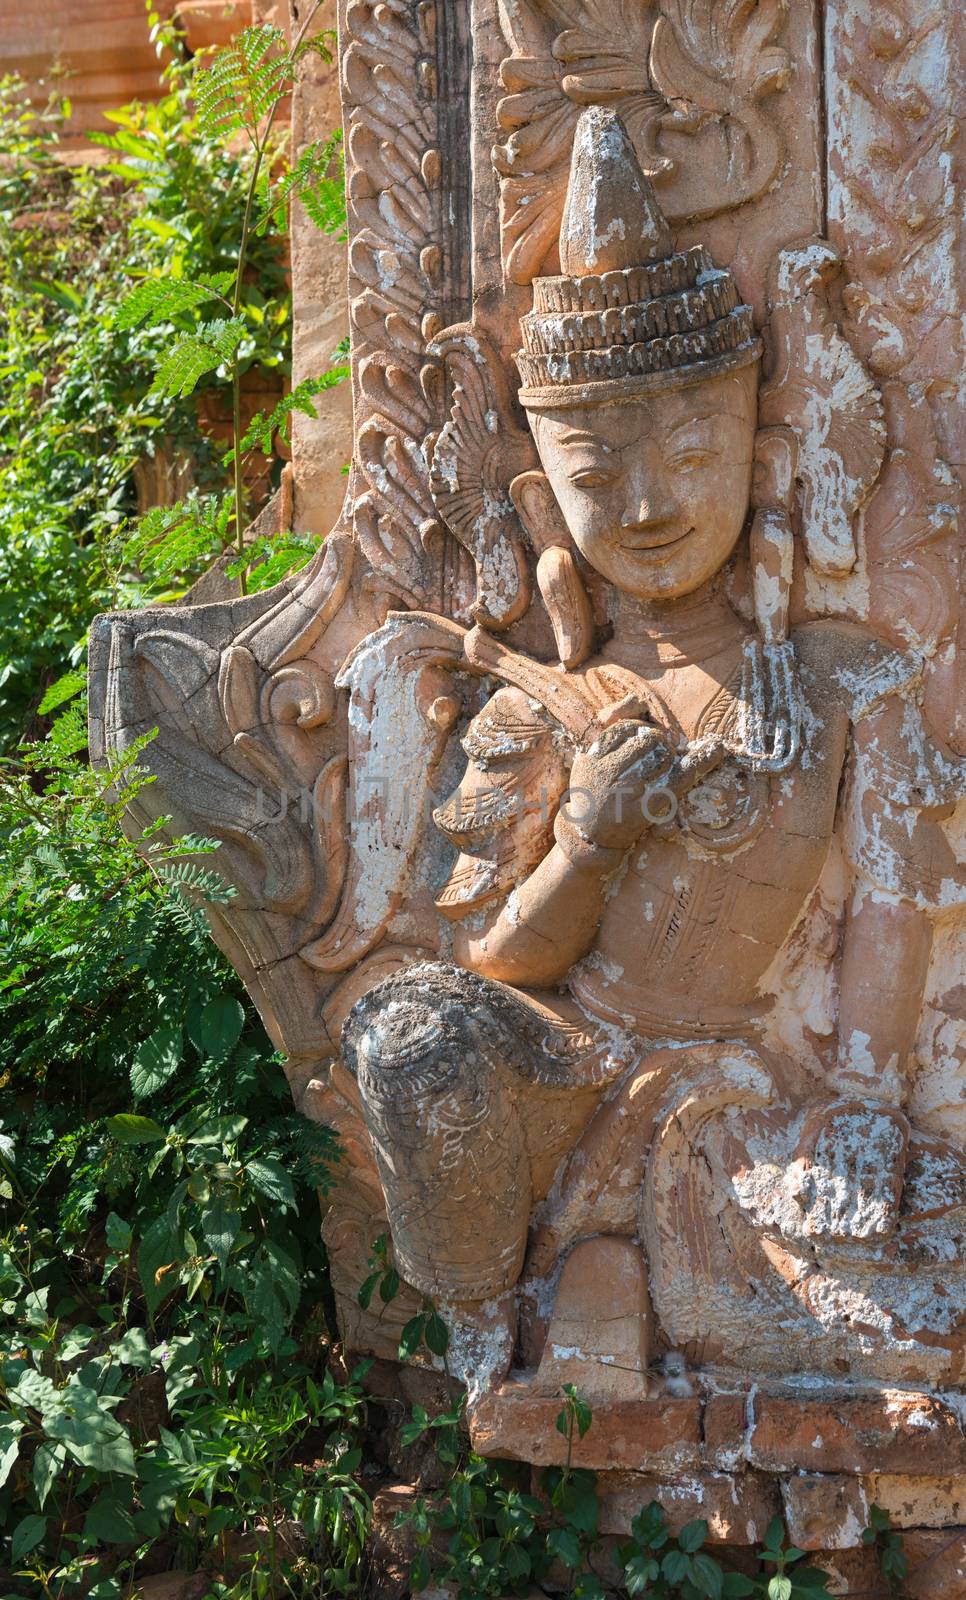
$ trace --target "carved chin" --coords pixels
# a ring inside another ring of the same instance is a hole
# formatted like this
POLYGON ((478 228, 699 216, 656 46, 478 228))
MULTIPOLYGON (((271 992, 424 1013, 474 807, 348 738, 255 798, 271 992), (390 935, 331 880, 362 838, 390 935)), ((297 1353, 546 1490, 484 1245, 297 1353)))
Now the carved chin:
POLYGON ((644 598, 669 594, 686 594, 708 580, 726 563, 732 552, 738 536, 726 541, 716 538, 712 541, 692 527, 668 538, 662 544, 637 542, 649 536, 618 531, 597 551, 586 551, 587 557, 605 577, 622 589, 644 598))

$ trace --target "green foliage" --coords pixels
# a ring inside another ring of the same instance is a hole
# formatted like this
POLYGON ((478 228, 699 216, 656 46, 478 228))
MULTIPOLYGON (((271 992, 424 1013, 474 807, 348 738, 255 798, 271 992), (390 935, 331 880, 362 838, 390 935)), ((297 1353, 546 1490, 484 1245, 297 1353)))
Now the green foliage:
POLYGON ((890 1593, 901 1594, 908 1572, 908 1562, 901 1534, 892 1529, 889 1514, 875 1503, 869 1509, 869 1525, 863 1532, 863 1544, 876 1550, 880 1571, 890 1593))
MULTIPOLYGON (((232 504, 227 518, 220 500, 217 514, 187 500, 175 507, 170 529, 154 521, 146 537, 134 535, 144 577, 168 584, 185 553, 212 552, 201 532, 216 528, 222 539, 216 554, 234 544, 235 558, 226 571, 238 579, 241 592, 268 587, 307 562, 318 541, 288 533, 253 551, 244 542, 246 515, 243 458, 259 441, 267 454, 276 431, 287 440, 286 425, 295 409, 314 416, 313 396, 348 375, 344 365, 301 383, 266 416, 259 412, 243 436, 241 426, 240 384, 258 315, 245 294, 251 249, 272 223, 280 230, 287 225, 290 202, 297 196, 321 229, 343 235, 345 220, 344 173, 341 158, 341 132, 305 148, 294 166, 288 166, 273 128, 276 111, 293 78, 296 60, 306 46, 301 35, 291 50, 281 30, 267 24, 246 28, 193 77, 192 89, 201 127, 210 140, 245 136, 252 156, 232 271, 183 279, 176 285, 145 280, 138 284, 114 316, 119 329, 145 324, 157 331, 186 311, 196 315, 190 331, 181 331, 157 361, 150 393, 168 401, 190 397, 201 379, 213 374, 231 390, 233 442, 222 463, 233 471, 232 504), (201 316, 200 308, 218 299, 218 315, 201 316), (261 217, 252 222, 260 196, 261 217), (273 191, 270 173, 279 174, 273 191)), ((158 34, 171 46, 174 30, 156 21, 158 34)), ((327 35, 311 42, 328 56, 327 35)), ((303 23, 303 36, 317 5, 303 23)))
MULTIPOLYGON (((409 1577, 414 1592, 445 1585, 456 1591, 457 1600, 530 1593, 534 1586, 558 1590, 560 1568, 568 1572, 567 1593, 582 1600, 605 1600, 608 1596, 662 1600, 810 1600, 828 1592, 829 1575, 809 1562, 802 1551, 786 1543, 782 1519, 770 1522, 752 1574, 731 1570, 705 1548, 709 1527, 702 1519, 686 1524, 674 1538, 662 1507, 654 1501, 633 1518, 630 1538, 615 1549, 621 1581, 601 1578, 596 1559, 603 1552, 595 1472, 573 1466, 574 1445, 591 1430, 594 1412, 571 1383, 561 1389, 564 1404, 554 1424, 567 1443, 565 1464, 540 1473, 538 1497, 526 1492, 525 1467, 486 1460, 463 1448, 461 1430, 463 1396, 454 1408, 433 1418, 419 1405, 399 1433, 404 1447, 426 1436, 436 1438, 439 1461, 453 1468, 443 1490, 432 1498, 420 1498, 396 1523, 410 1528, 418 1550, 409 1577)), ((403 1359, 414 1355, 427 1334, 429 1313, 443 1328, 442 1351, 449 1345, 446 1325, 427 1301, 422 1314, 404 1327, 398 1352, 403 1359)), ((360 1299, 370 1300, 375 1287, 385 1284, 390 1268, 388 1243, 381 1236, 369 1257, 373 1270, 360 1290, 360 1299)), ((881 1515, 866 1540, 881 1538, 889 1520, 881 1515)))
MULTIPOLYGON (((253 156, 204 136, 190 94, 196 67, 174 63, 163 99, 150 106, 130 106, 113 114, 115 132, 101 137, 110 157, 105 166, 63 166, 54 150, 64 111, 60 103, 39 114, 30 109, 22 85, 10 78, 0 80, 0 513, 4 529, 0 566, 0 745, 9 749, 49 683, 80 663, 89 619, 98 610, 139 601, 143 581, 123 557, 126 529, 138 506, 137 474, 145 464, 190 461, 198 495, 225 484, 225 469, 199 422, 195 401, 170 385, 152 392, 152 379, 178 337, 194 338, 204 301, 232 282, 253 156)), ((277 231, 252 241, 241 299, 246 332, 236 348, 241 366, 285 374, 289 357, 290 299, 277 231)), ((177 573, 171 561, 165 589, 183 588, 203 567, 202 557, 177 573)), ((202 383, 217 382, 217 364, 203 373, 202 383)))
POLYGON ((277 27, 265 24, 246 28, 232 41, 218 50, 210 66, 200 77, 196 92, 197 105, 203 128, 210 138, 226 140, 243 131, 255 146, 262 136, 261 123, 290 85, 293 75, 293 62, 285 36, 277 27))
POLYGON ((120 1595, 140 1555, 157 1542, 174 1540, 181 1560, 198 1564, 208 1550, 228 1574, 226 1535, 286 1527, 242 1561, 246 1592, 265 1593, 284 1581, 293 1593, 347 1593, 361 1559, 371 1505, 356 1479, 363 1405, 360 1372, 343 1382, 324 1366, 329 1333, 315 1309, 328 1292, 315 1193, 337 1151, 332 1135, 296 1116, 278 1059, 237 982, 206 934, 201 901, 229 898, 212 844, 192 837, 165 844, 155 823, 135 842, 121 831, 122 810, 144 787, 134 748, 108 789, 72 750, 80 712, 70 706, 46 740, 0 768, 0 952, 0 1079, 7 1093, 0 1145, 0 1293, 5 1331, 0 1342, 0 1526, 11 1540, 19 1578, 57 1594, 120 1595))
POLYGON ((343 136, 340 128, 324 141, 315 141, 304 148, 295 164, 286 172, 267 196, 257 226, 258 232, 264 232, 271 221, 278 228, 286 228, 292 199, 297 196, 310 218, 322 232, 345 238, 346 223, 343 136))

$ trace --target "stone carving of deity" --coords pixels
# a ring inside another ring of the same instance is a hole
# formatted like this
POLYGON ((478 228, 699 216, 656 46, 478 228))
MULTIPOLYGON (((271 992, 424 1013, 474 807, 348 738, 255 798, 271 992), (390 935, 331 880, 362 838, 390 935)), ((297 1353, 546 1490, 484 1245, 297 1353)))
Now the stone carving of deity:
MULTIPOLYGON (((351 9, 343 31, 351 197, 356 452, 344 516, 307 571, 266 596, 101 621, 94 662, 94 737, 103 759, 158 725, 146 758, 159 780, 137 802, 218 838, 238 900, 209 914, 287 1059, 296 1103, 337 1130, 344 1152, 324 1226, 347 1344, 392 1357, 400 1321, 428 1296, 446 1319, 478 1443, 526 1459, 532 1410, 572 1381, 596 1405, 652 1417, 673 1396, 685 1410, 664 1475, 710 1466, 687 1409, 798 1380, 855 1398, 905 1387, 924 1403, 966 1382, 966 1175, 963 1062, 951 1042, 962 874, 952 813, 964 786, 944 425, 926 401, 912 290, 888 322, 883 259, 842 287, 842 256, 803 206, 813 170, 769 101, 796 94, 774 20, 731 73, 712 59, 694 7, 616 7, 649 40, 650 59, 617 40, 605 71, 593 41, 611 7, 538 0, 504 23, 503 99, 478 60, 468 223, 458 161, 448 145, 421 147, 430 42, 392 7, 351 9), (371 1240, 387 1229, 405 1294, 378 1318, 355 1299, 371 1240)), ((617 1440, 596 1464, 638 1470, 650 1457, 617 1440)), ((841 199, 855 151, 845 132, 830 158, 841 199)), ((775 1470, 824 1469, 788 1451, 775 1470)), ((715 1470, 740 1447, 731 1419, 715 1470)))

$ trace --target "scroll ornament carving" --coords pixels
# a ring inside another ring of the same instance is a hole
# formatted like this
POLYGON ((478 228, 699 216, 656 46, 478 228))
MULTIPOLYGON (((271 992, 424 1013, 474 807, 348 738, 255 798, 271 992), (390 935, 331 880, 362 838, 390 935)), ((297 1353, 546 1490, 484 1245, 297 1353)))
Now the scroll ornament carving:
POLYGON ((643 167, 656 184, 667 219, 701 219, 760 196, 778 173, 784 154, 781 133, 767 113, 767 98, 786 87, 791 69, 787 52, 775 43, 784 19, 784 0, 663 0, 660 5, 629 0, 595 0, 590 8, 576 0, 533 0, 533 24, 524 38, 518 11, 508 12, 507 38, 514 50, 501 67, 507 95, 498 105, 498 120, 506 138, 493 155, 500 178, 504 265, 508 280, 522 284, 554 268, 574 131, 583 108, 594 103, 612 106, 623 119, 643 167))

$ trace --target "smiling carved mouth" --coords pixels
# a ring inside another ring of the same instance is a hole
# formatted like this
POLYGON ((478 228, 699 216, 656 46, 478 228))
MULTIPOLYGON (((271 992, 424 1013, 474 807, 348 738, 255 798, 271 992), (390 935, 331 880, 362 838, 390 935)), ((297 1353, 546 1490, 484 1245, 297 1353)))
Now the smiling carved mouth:
POLYGON ((664 549, 683 542, 695 532, 693 525, 683 534, 667 534, 659 535, 643 533, 623 540, 620 545, 621 549, 636 552, 664 549))

